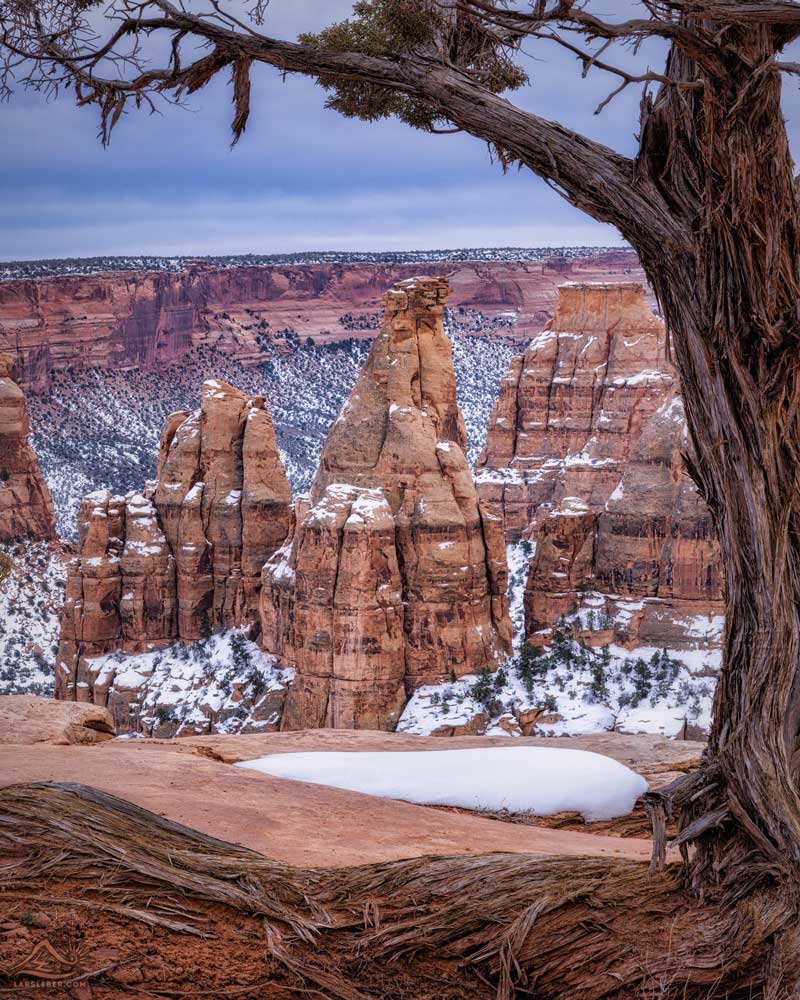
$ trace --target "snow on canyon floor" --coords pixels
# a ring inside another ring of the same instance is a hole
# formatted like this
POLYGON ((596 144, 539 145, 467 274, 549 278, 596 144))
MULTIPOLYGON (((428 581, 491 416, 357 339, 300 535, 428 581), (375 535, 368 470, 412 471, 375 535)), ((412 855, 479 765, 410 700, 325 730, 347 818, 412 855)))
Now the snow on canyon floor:
POLYGON ((647 780, 614 759, 595 753, 570 749, 531 747, 493 747, 489 748, 436 751, 380 752, 307 752, 271 755, 240 763, 236 766, 280 777, 350 790, 380 797, 400 799, 422 805, 453 806, 473 810, 549 816, 562 812, 579 812, 587 822, 613 819, 631 813, 637 799, 647 790, 647 780))

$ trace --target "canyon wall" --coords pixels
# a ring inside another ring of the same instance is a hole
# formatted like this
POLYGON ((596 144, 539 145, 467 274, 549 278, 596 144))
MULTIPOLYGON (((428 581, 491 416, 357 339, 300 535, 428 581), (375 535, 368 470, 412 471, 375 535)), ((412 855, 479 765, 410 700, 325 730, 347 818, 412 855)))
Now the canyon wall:
POLYGON ((129 699, 135 696, 107 664, 102 670, 96 658, 115 650, 130 654, 144 653, 181 640, 188 642, 256 620, 262 567, 269 556, 283 543, 289 529, 291 497, 269 413, 260 397, 252 398, 220 381, 210 380, 203 384, 200 409, 192 414, 180 412, 170 416, 162 435, 156 480, 137 493, 117 497, 104 489, 88 496, 80 509, 78 555, 69 563, 56 672, 56 697, 109 705, 121 725, 129 699))
POLYGON ((507 573, 501 519, 479 501, 465 454, 466 434, 457 404, 450 343, 443 329, 443 314, 449 288, 445 279, 417 278, 398 283, 385 298, 385 322, 356 385, 328 437, 310 496, 297 500, 292 538, 265 565, 261 595, 261 642, 265 650, 296 670, 296 680, 288 695, 281 726, 287 729, 313 727, 393 729, 409 694, 419 686, 495 667, 510 650, 511 632, 507 601, 507 573))
POLYGON ((24 392, 18 383, 19 377, 12 355, 0 354, 0 542, 8 542, 20 538, 39 540, 55 540, 55 515, 50 491, 41 473, 36 455, 29 442, 30 427, 24 392))
POLYGON ((482 500, 504 516, 508 541, 526 538, 536 543, 525 595, 526 635, 550 629, 560 617, 588 601, 597 616, 607 619, 616 641, 626 644, 693 648, 706 637, 704 621, 717 620, 722 613, 719 553, 708 512, 685 471, 681 455, 688 447, 684 415, 673 369, 666 360, 665 328, 647 306, 641 285, 633 284, 564 285, 552 323, 509 368, 492 415, 485 450, 479 461, 478 488, 482 500))
MULTIPOLYGON (((180 272, 125 272, 0 282, 0 349, 15 356, 23 384, 39 391, 48 385, 52 372, 69 368, 151 368, 175 360, 195 345, 212 344, 248 363, 265 359, 287 329, 322 342, 354 336, 373 336, 377 331, 383 291, 397 281, 412 278, 419 265, 341 264, 248 266, 220 268, 199 264, 180 272)), ((502 330, 526 338, 545 324, 552 315, 557 286, 568 276, 616 280, 642 273, 633 252, 621 251, 600 256, 530 263, 435 264, 430 272, 448 276, 453 292, 450 306, 476 310, 490 316, 509 313, 516 325, 502 330)))

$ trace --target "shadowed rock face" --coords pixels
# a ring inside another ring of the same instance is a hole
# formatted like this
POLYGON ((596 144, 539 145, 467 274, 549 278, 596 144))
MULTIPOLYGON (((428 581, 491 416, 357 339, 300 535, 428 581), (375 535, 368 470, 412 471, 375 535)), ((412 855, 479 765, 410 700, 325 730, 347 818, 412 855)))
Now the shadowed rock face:
POLYGON ((232 628, 257 619, 262 564, 283 542, 289 530, 291 494, 280 458, 271 419, 262 398, 250 398, 233 387, 211 379, 203 385, 200 409, 193 414, 177 413, 168 418, 161 440, 156 480, 140 492, 121 497, 102 490, 86 497, 79 512, 78 555, 69 566, 56 678, 57 696, 105 704, 112 678, 95 676, 89 658, 115 650, 136 654, 180 640, 193 641, 213 630, 232 628))
POLYGON ((18 376, 12 356, 0 353, 0 541, 9 541, 19 537, 41 540, 55 538, 55 516, 51 495, 41 473, 36 455, 28 441, 30 429, 24 393, 17 383, 18 376))
POLYGON ((441 322, 449 287, 444 279, 420 278, 399 283, 385 298, 385 323, 354 389, 327 440, 310 497, 296 502, 294 536, 264 567, 261 601, 262 644, 299 672, 284 712, 283 727, 394 728, 410 690, 495 665, 511 646, 506 593, 507 575, 501 520, 480 503, 465 456, 466 434, 457 404, 450 346, 441 322))
POLYGON ((722 614, 719 554, 708 511, 684 469, 682 454, 688 447, 685 420, 674 371, 667 361, 665 328, 647 307, 641 285, 567 285, 562 287, 554 320, 520 358, 514 359, 493 412, 478 479, 481 498, 505 516, 506 536, 511 542, 525 536, 537 542, 525 596, 526 632, 530 635, 552 626, 590 590, 605 596, 605 612, 619 622, 620 605, 626 606, 615 634, 617 641, 674 648, 695 645, 693 619, 722 614))

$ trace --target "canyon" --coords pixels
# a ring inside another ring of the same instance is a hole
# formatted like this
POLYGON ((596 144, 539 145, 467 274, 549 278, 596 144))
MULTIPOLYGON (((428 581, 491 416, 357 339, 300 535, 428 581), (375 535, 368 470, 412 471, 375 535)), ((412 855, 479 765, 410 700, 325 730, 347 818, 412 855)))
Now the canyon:
MULTIPOLYGON (((437 265, 429 278, 402 278, 384 295, 388 265, 313 265, 215 269, 197 263, 184 272, 77 276, 0 283, 0 293, 35 285, 46 302, 59 282, 82 287, 96 307, 80 357, 61 350, 57 310, 36 330, 55 339, 45 367, 29 366, 28 405, 49 424, 89 435, 76 549, 70 554, 56 668, 57 696, 108 708, 118 729, 163 736, 318 727, 392 729, 412 733, 569 733, 616 727, 625 731, 702 732, 719 660, 722 609, 719 555, 708 512, 683 467, 688 438, 675 373, 666 358, 666 334, 625 253, 522 264, 492 263, 437 265), (146 307, 136 330, 119 317, 131 303, 119 290, 131 280, 146 307), (532 687, 530 669, 511 648, 515 637, 546 651, 532 687), (181 307, 187 336, 151 349, 181 307), (125 473, 123 489, 108 476, 105 455, 125 473), (486 425, 500 364, 508 365, 486 425), (523 355, 512 358, 512 344, 529 342, 523 355), (201 381, 201 409, 190 413, 201 381)), ((17 551, 13 595, 31 578, 58 597, 60 552, 17 551)), ((13 630, 45 613, 32 605, 4 640, 15 664, 36 649, 36 693, 43 693, 46 634, 20 645, 13 630)), ((25 441, 32 483, 44 483, 27 440, 23 389, 5 378, 19 415, 16 442, 25 441)), ((44 529, 29 522, 16 535, 52 539, 52 502, 44 529)), ((37 428, 50 472, 55 444, 37 428)), ((57 488, 63 523, 65 485, 74 492, 82 476, 57 488)), ((64 441, 62 463, 77 452, 64 441)))
MULTIPOLYGON (((258 364, 276 350, 286 349, 286 333, 325 344, 349 338, 374 337, 380 326, 381 299, 387 287, 420 273, 419 264, 302 264, 219 268, 197 261, 178 272, 135 271, 0 281, 0 350, 14 355, 23 385, 42 392, 50 383, 53 372, 87 368, 152 370, 178 359, 195 346, 212 346, 248 364, 258 364)), ((526 340, 551 317, 556 287, 571 276, 583 280, 618 280, 628 276, 644 279, 638 261, 631 252, 622 250, 584 257, 549 258, 539 262, 442 262, 424 265, 428 273, 447 276, 452 289, 451 308, 469 310, 501 320, 501 332, 526 340)))

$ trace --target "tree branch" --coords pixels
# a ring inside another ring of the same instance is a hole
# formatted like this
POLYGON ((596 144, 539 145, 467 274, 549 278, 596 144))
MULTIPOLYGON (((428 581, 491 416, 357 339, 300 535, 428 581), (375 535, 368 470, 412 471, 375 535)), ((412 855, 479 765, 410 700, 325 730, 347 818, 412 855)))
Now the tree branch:
POLYGON ((717 74, 725 72, 720 51, 713 38, 698 26, 688 27, 675 19, 655 16, 616 23, 604 21, 583 8, 574 8, 572 0, 555 0, 553 6, 548 8, 544 0, 536 5, 536 9, 530 13, 499 7, 487 0, 460 0, 463 10, 479 11, 497 25, 526 34, 536 34, 544 25, 554 24, 563 29, 579 32, 590 40, 602 39, 610 41, 642 41, 655 37, 664 39, 687 52, 706 72, 717 74))
POLYGON ((606 48, 610 41, 596 53, 587 52, 551 30, 541 32, 531 32, 532 37, 552 41, 576 55, 583 65, 583 77, 585 78, 592 67, 620 77, 622 82, 598 105, 594 113, 599 114, 620 93, 631 84, 652 82, 684 89, 703 90, 704 84, 700 81, 682 81, 674 80, 662 74, 649 71, 644 73, 634 74, 599 59, 601 52, 606 48))
MULTIPOLYGON (((630 159, 566 127, 516 107, 439 52, 424 47, 395 55, 343 50, 321 44, 307 44, 274 39, 242 26, 215 3, 213 15, 196 15, 168 0, 118 0, 123 17, 108 42, 65 46, 51 39, 37 52, 24 53, 42 64, 41 80, 48 81, 53 68, 62 70, 65 82, 73 82, 79 104, 95 103, 101 108, 101 136, 105 142, 130 101, 152 105, 155 95, 174 102, 200 89, 225 67, 233 68, 235 115, 233 124, 234 142, 245 129, 249 110, 249 73, 253 62, 270 65, 283 72, 300 73, 327 83, 365 85, 421 102, 432 110, 439 120, 489 143, 505 167, 516 161, 541 177, 570 203, 599 221, 616 226, 628 240, 639 239, 662 249, 681 245, 682 235, 660 192, 642 178, 630 159), (151 67, 138 60, 138 35, 161 31, 172 34, 171 54, 163 67, 151 67), (208 53, 185 67, 180 63, 180 41, 190 35, 208 45, 208 53), (100 64, 124 65, 126 61, 138 70, 129 77, 99 74, 100 64), (135 57, 114 51, 115 41, 133 35, 135 57)), ((655 75, 638 77, 620 72, 625 86, 637 79, 661 79, 655 75)), ((595 57, 581 54, 590 63, 606 69, 595 57)))
MULTIPOLYGON (((633 161, 567 128, 516 107, 432 53, 404 53, 402 57, 378 56, 274 39, 251 31, 243 32, 176 7, 170 0, 147 0, 136 8, 161 12, 157 18, 127 18, 113 36, 165 28, 176 36, 193 35, 205 41, 212 51, 186 67, 181 67, 176 44, 169 64, 163 68, 148 68, 128 79, 103 77, 95 73, 96 59, 61 50, 55 42, 48 47, 46 58, 65 68, 74 81, 80 103, 97 103, 102 109, 104 139, 123 112, 128 99, 139 101, 148 91, 179 96, 201 89, 222 68, 232 65, 239 93, 234 129, 235 139, 244 128, 247 120, 247 71, 253 62, 271 65, 282 71, 309 75, 322 80, 347 80, 369 84, 426 101, 458 130, 466 131, 495 147, 504 163, 519 161, 556 188, 568 201, 597 220, 615 225, 626 235, 646 219, 654 240, 668 242, 672 234, 665 206, 654 207, 635 187, 633 161)), ((108 43, 93 50, 106 56, 110 50, 108 43)))

